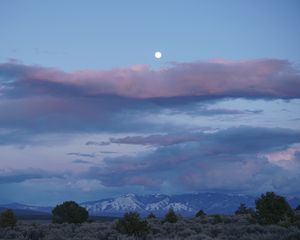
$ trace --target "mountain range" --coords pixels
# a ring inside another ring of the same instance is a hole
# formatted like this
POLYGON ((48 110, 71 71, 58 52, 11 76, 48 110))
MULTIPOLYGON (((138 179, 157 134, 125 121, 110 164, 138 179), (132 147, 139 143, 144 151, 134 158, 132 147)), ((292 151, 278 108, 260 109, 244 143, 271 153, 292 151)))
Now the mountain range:
MULTIPOLYGON (((97 216, 122 216, 125 212, 134 211, 138 212, 144 216, 151 212, 158 216, 163 216, 171 207, 176 212, 184 216, 193 216, 197 211, 201 209, 210 214, 231 214, 239 207, 240 203, 244 203, 248 207, 254 208, 255 204, 255 197, 246 195, 238 194, 214 193, 192 193, 188 194, 168 195, 162 194, 140 195, 130 194, 124 195, 114 198, 109 198, 96 201, 83 202, 79 204, 88 210, 90 215, 97 216)), ((33 206, 16 203, 12 203, 10 204, 4 204, 0 205, 0 209, 10 208, 20 213, 31 215, 50 214, 53 207, 47 207, 33 206)), ((300 198, 294 197, 288 197, 287 200, 294 209, 300 203, 300 198)))

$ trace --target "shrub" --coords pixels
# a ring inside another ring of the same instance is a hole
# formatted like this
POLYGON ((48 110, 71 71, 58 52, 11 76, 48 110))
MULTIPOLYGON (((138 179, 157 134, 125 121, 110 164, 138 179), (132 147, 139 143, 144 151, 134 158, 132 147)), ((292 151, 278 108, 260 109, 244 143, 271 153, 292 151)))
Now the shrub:
POLYGON ((153 215, 152 211, 147 217, 149 219, 155 219, 156 217, 154 213, 153 215))
POLYGON ((216 224, 224 222, 223 221, 223 220, 221 216, 222 215, 216 214, 214 215, 213 216, 213 224, 216 224))
POLYGON ((238 209, 235 211, 235 215, 240 215, 249 214, 253 214, 255 213, 253 209, 251 208, 247 208, 245 204, 241 203, 238 209))
POLYGON ((16 226, 17 220, 17 219, 14 213, 11 209, 7 209, 1 213, 0 218, 0 227, 4 227, 3 228, 7 227, 11 227, 11 228, 16 226))
POLYGON ((172 208, 170 208, 168 212, 166 214, 164 220, 164 222, 167 222, 174 223, 178 221, 178 218, 176 214, 172 208))
POLYGON ((299 228, 300 228, 300 210, 296 210, 295 212, 293 225, 299 228))
POLYGON ((38 229, 33 228, 32 229, 28 229, 24 235, 26 236, 23 236, 28 238, 26 239, 34 240, 38 240, 43 239, 44 235, 44 232, 37 228, 38 229))
POLYGON ((93 219, 89 218, 88 220, 87 218, 87 223, 94 223, 96 221, 93 219))
POLYGON ((193 230, 189 228, 185 228, 181 231, 178 231, 179 238, 180 237, 183 239, 185 239, 191 236, 196 234, 196 231, 193 230))
POLYGON ((256 209, 257 219, 259 223, 264 224, 277 224, 282 221, 288 222, 287 221, 291 222, 293 220, 293 216, 294 214, 292 209, 284 197, 277 195, 273 192, 267 192, 266 194, 262 194, 260 198, 259 198, 255 201, 256 205, 256 209))
POLYGON ((70 223, 81 223, 87 221, 87 220, 89 216, 88 211, 84 208, 78 205, 76 202, 72 201, 67 201, 62 204, 56 206, 52 211, 52 222, 55 223, 65 223, 63 222, 70 223))
POLYGON ((295 211, 300 211, 300 203, 295 209, 295 211))
POLYGON ((204 217, 206 215, 204 211, 203 210, 199 210, 196 214, 195 217, 204 217))
POLYGON ((131 212, 124 214, 123 218, 122 218, 117 221, 116 228, 118 232, 132 236, 141 236, 146 235, 149 231, 149 227, 147 221, 141 219, 139 214, 135 212, 131 212))
POLYGON ((247 221, 251 224, 256 224, 257 222, 257 220, 255 214, 250 214, 252 215, 248 215, 246 219, 247 219, 247 221))

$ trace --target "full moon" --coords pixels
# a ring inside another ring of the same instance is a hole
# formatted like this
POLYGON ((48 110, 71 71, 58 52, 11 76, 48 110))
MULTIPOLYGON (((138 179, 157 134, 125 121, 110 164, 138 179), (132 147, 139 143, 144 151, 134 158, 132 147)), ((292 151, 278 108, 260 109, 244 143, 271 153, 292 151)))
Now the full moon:
POLYGON ((158 52, 155 52, 155 57, 156 59, 160 59, 162 57, 162 53, 160 51, 156 51, 158 52))

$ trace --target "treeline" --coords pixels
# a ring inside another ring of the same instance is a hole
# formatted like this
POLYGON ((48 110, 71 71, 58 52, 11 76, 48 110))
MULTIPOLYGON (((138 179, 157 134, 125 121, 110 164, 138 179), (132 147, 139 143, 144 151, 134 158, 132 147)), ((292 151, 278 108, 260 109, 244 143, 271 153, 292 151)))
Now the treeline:
MULTIPOLYGON (((300 228, 300 214, 296 214, 297 211, 300 211, 300 205, 293 210, 289 204, 284 197, 278 195, 273 192, 268 192, 261 195, 255 202, 255 210, 251 208, 247 208, 245 204, 241 203, 240 207, 235 211, 235 215, 246 215, 249 223, 265 225, 277 224, 281 226, 288 227, 294 225, 300 228)), ((134 212, 124 214, 126 215, 118 221, 116 227, 118 231, 124 234, 131 235, 139 236, 147 234, 149 230, 148 222, 140 218, 139 214, 134 212)), ((170 209, 163 219, 161 221, 162 223, 167 222, 172 223, 176 223, 181 216, 177 216, 173 209, 170 209)), ((215 214, 211 215, 215 224, 223 222, 222 216, 223 215, 215 214)), ((196 218, 202 218, 206 216, 206 214, 203 210, 199 210, 195 215, 196 218)), ((147 218, 150 219, 157 218, 153 213, 150 213, 147 218)))
MULTIPOLYGON (((300 229, 300 204, 296 209, 292 209, 291 207, 284 197, 278 195, 273 192, 268 192, 261 195, 255 202, 255 209, 248 208, 243 202, 235 212, 235 215, 243 215, 248 222, 252 224, 267 225, 273 224, 285 227, 293 226, 300 229)), ((137 212, 131 212, 124 214, 124 216, 116 221, 114 227, 119 233, 131 236, 141 237, 147 235, 151 230, 150 222, 154 220, 163 224, 167 223, 169 224, 173 224, 183 218, 172 209, 170 209, 162 219, 158 219, 155 215, 156 214, 150 213, 145 220, 137 212)), ((73 201, 68 201, 56 206, 52 211, 52 222, 55 224, 69 223, 70 224, 77 224, 87 222, 94 222, 89 217, 88 211, 73 201)), ((14 228, 17 223, 17 218, 13 211, 8 209, 1 213, 0 220, 0 228, 14 228)), ((207 217, 212 220, 212 224, 224 223, 227 219, 222 215, 215 214, 213 215, 208 215, 202 210, 200 210, 195 214, 195 218, 204 219, 207 217)))

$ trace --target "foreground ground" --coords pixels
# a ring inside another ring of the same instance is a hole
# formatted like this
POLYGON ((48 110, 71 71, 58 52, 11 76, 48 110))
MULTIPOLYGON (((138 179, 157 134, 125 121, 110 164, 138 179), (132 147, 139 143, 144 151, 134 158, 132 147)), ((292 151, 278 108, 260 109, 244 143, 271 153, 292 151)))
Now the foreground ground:
MULTIPOLYGON (((295 240, 300 240, 300 230, 299 226, 292 226, 286 227, 275 225, 263 226, 256 224, 250 223, 246 216, 222 216, 221 218, 209 217, 185 219, 181 219, 176 223, 163 223, 158 219, 154 219, 148 220, 150 227, 150 231, 143 239, 199 239, 208 240, 212 239, 221 240, 295 240)), ((4 229, 0 229, 0 239, 39 240, 77 240, 132 239, 136 238, 120 234, 115 228, 116 221, 108 221, 104 222, 98 222, 79 224, 63 224, 39 223, 21 222, 13 229, 8 228, 4 229)))

